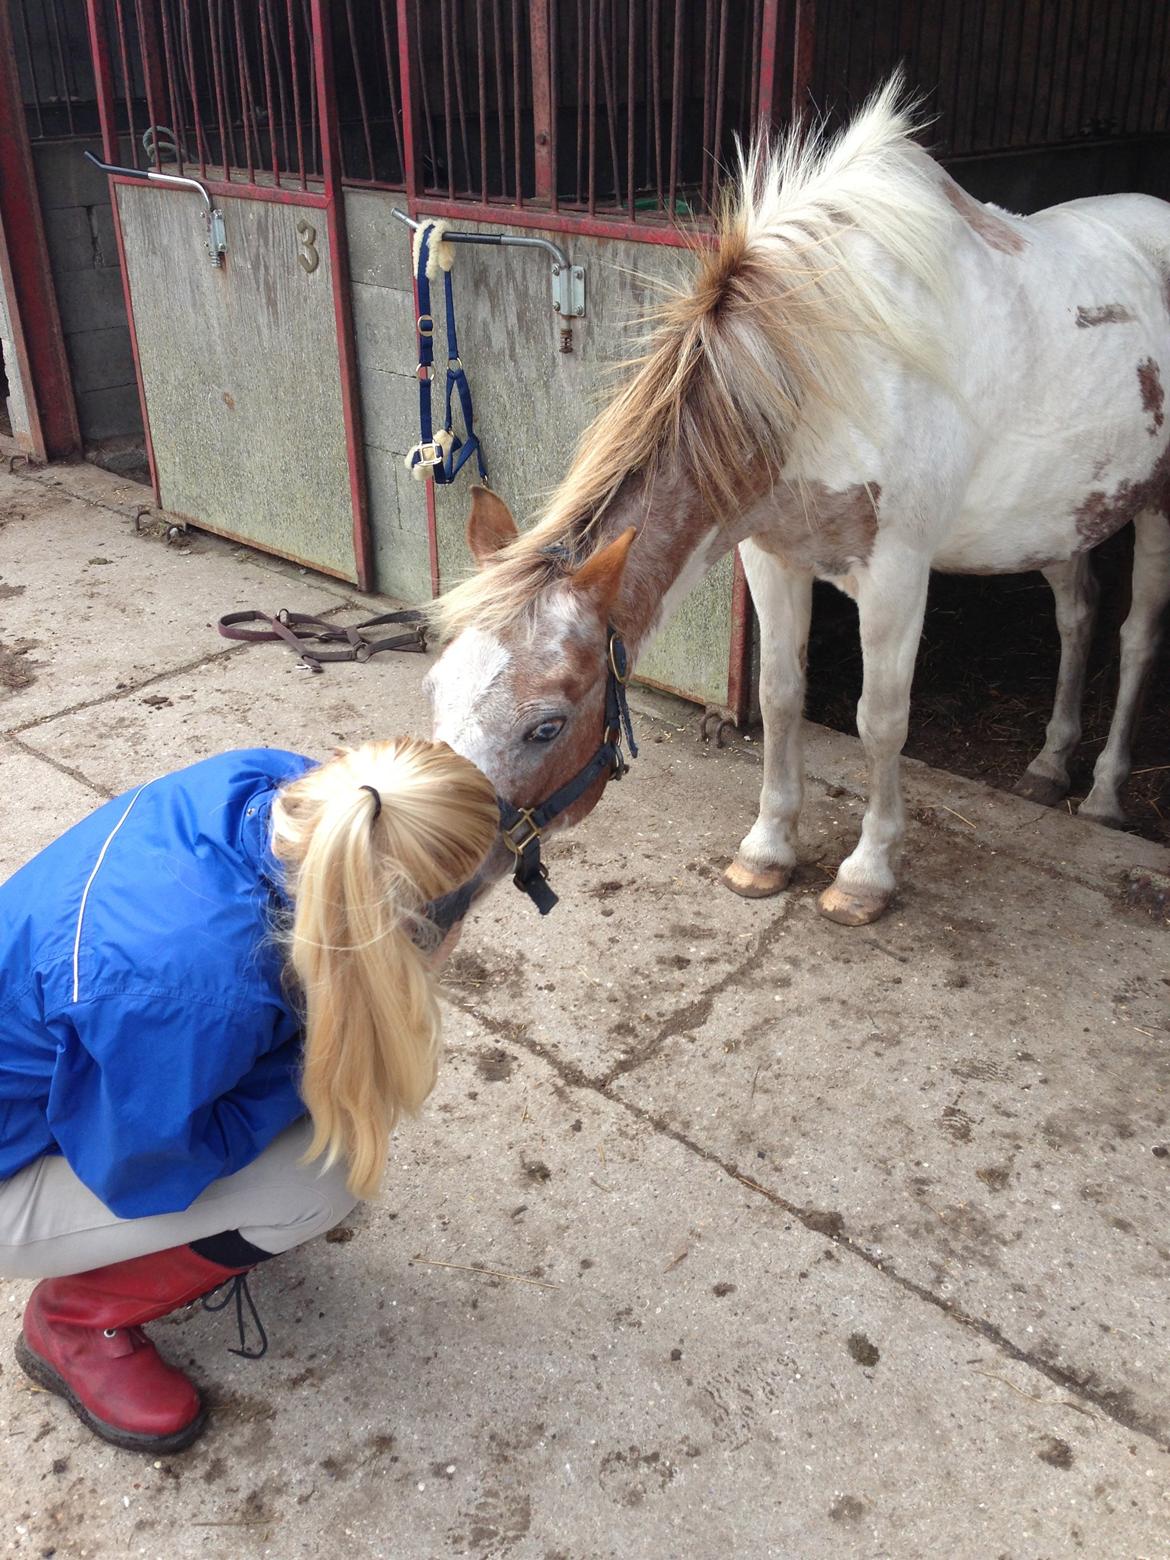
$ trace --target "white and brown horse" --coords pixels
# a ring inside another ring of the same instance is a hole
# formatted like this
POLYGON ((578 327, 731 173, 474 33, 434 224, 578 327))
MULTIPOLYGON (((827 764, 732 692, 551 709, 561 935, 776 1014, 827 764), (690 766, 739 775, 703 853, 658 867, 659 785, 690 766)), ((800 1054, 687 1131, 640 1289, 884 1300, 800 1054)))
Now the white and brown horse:
MULTIPOLYGON (((1170 427, 1164 414, 1163 371, 1170 371, 1170 205, 1138 195, 1085 198, 1022 219, 970 199, 915 141, 892 82, 833 143, 808 140, 753 150, 693 284, 669 296, 644 355, 589 431, 543 519, 522 535, 498 497, 475 492, 468 537, 480 571, 436 603, 450 643, 429 677, 436 734, 476 761, 513 803, 536 802, 574 774, 597 744, 602 718, 606 622, 615 624, 633 657, 713 563, 738 543, 759 617, 765 748, 761 809, 725 877, 735 892, 758 897, 783 890, 795 864, 802 793, 801 722, 812 581, 827 578, 856 599, 865 662, 857 723, 872 775, 860 841, 820 900, 825 915, 850 925, 873 921, 889 904, 905 821, 898 769, 930 569, 982 574, 1041 569, 1055 594, 1061 641, 1059 684, 1045 743, 1017 789, 1048 804, 1067 792, 1094 610, 1089 551, 1128 522, 1136 527, 1132 606, 1122 631, 1120 685, 1112 725, 1081 814, 1116 824, 1139 694, 1170 591, 1170 427)), ((575 822, 600 795, 600 781, 561 820, 575 822)))

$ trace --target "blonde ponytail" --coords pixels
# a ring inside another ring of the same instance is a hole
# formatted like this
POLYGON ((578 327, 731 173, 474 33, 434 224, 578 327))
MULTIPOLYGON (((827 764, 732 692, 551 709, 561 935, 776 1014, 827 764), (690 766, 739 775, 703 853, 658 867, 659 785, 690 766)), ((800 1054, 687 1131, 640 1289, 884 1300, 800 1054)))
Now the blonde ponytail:
POLYGON ((272 808, 272 850, 284 867, 294 910, 288 956, 304 1001, 306 1028, 301 1091, 315 1129, 307 1158, 346 1159, 352 1192, 368 1197, 380 1183, 391 1133, 401 1113, 417 1113, 435 1083, 440 1029, 435 977, 414 940, 422 906, 472 877, 496 835, 500 821, 494 790, 478 769, 444 745, 404 738, 345 751, 281 789, 272 808))

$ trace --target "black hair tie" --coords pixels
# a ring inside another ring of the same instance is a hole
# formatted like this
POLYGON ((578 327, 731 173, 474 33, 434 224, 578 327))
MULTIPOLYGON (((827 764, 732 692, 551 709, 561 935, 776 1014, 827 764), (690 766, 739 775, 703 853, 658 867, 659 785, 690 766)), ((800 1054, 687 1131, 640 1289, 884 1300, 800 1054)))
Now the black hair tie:
POLYGON ((375 822, 379 816, 382 808, 382 801, 380 793, 374 786, 368 785, 363 785, 359 788, 368 792, 374 799, 374 810, 372 816, 371 823, 375 822))

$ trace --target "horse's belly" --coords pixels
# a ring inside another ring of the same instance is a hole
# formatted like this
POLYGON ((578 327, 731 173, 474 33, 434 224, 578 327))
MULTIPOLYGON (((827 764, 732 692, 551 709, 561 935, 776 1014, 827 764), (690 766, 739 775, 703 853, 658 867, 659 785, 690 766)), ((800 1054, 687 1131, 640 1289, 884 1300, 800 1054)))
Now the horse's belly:
POLYGON ((1102 543, 1146 508, 1165 507, 1170 496, 1170 449, 1164 450, 1153 471, 1112 482, 1061 483, 1053 490, 1040 483, 1011 504, 965 504, 952 531, 932 559, 933 567, 947 573, 1011 573, 1043 568, 1067 560, 1102 543))
POLYGON ((1153 396, 1143 417, 1106 418, 1054 440, 1046 451, 1033 440, 1007 434, 994 458, 980 464, 969 481, 954 523, 945 529, 932 561, 935 568, 950 572, 1018 573, 1063 561, 1097 546, 1148 508, 1170 515, 1170 426, 1166 426, 1161 399, 1153 396))
POLYGON ((932 558, 932 567, 942 572, 966 574, 993 574, 1026 572, 1066 561, 1089 545, 1081 541, 1074 526, 1069 524, 1067 515, 1036 516, 1035 511, 1008 516, 983 514, 978 511, 964 511, 958 530, 932 558))

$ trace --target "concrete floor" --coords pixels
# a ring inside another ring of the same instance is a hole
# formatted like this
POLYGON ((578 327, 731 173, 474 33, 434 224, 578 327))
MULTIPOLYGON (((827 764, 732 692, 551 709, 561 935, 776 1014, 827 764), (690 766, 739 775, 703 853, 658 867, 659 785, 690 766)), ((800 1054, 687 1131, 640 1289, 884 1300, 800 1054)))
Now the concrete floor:
MULTIPOLYGON (((881 924, 854 932, 819 920, 813 898, 857 829, 863 765, 856 741, 812 728, 801 879, 786 897, 748 904, 723 892, 716 875, 753 815, 759 750, 702 748, 693 715, 660 705, 638 717, 643 756, 588 823, 551 855, 561 906, 547 923, 505 885, 480 909, 448 971, 447 1061, 425 1118, 400 1134, 383 1193, 342 1231, 265 1269, 254 1286, 273 1346, 261 1364, 233 1358, 228 1320, 200 1314, 157 1325, 155 1337, 204 1384, 215 1418, 189 1453, 154 1463, 103 1447, 4 1358, 0 1383, 0 1548, 30 1555, 520 1557, 1153 1557, 1169 1553, 1170 1007, 1165 850, 917 766, 906 766, 913 815, 899 907, 881 924)), ((131 523, 142 490, 87 467, 0 476, 0 873, 5 874, 102 799, 167 768, 233 745, 273 743, 324 754, 333 743, 426 726, 422 657, 399 656, 308 676, 281 646, 229 646, 213 622, 233 607, 344 608, 345 588, 206 537, 171 547, 131 523)), ((26 1286, 0 1283, 3 1333, 15 1337, 26 1286)))

